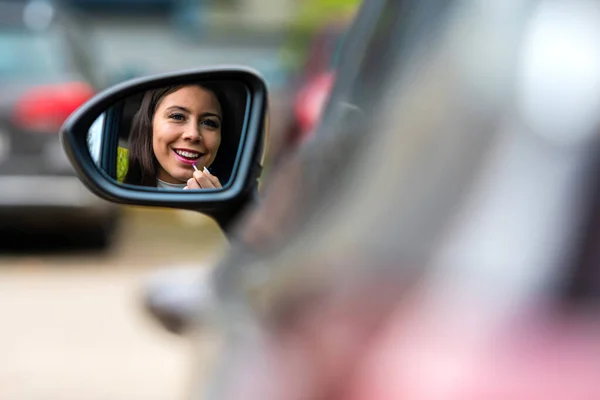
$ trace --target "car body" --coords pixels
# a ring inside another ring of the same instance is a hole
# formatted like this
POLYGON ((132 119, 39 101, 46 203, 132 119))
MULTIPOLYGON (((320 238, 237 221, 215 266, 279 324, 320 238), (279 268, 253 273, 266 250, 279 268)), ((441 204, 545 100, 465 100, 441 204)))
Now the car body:
MULTIPOLYGON (((330 100, 310 146, 290 150, 279 169, 272 172, 268 193, 240 225, 235 249, 215 268, 212 285, 200 284, 200 271, 184 271, 176 282, 161 276, 160 305, 152 310, 171 329, 180 330, 183 322, 206 322, 216 312, 228 340, 210 394, 216 399, 342 398, 365 399, 434 398, 459 399, 600 398, 598 349, 600 334, 598 255, 599 122, 597 107, 600 94, 600 52, 596 44, 600 13, 597 2, 529 1, 482 6, 476 2, 438 2, 383 0, 365 2, 340 65, 330 100), (578 55, 587 59, 585 73, 572 62, 578 55), (338 110, 358 110, 357 119, 338 110), (197 301, 214 292, 207 302, 197 301)), ((193 393, 203 393, 200 384, 193 393)))
POLYGON ((58 131, 65 119, 80 105, 96 93, 98 84, 89 68, 93 63, 81 41, 86 36, 74 28, 57 8, 49 8, 31 9, 30 3, 0 2, 0 51, 2 57, 0 67, 0 230, 18 231, 31 229, 68 232, 78 235, 83 232, 95 243, 106 244, 119 217, 118 207, 97 198, 87 191, 76 177, 60 145, 58 131))
POLYGON ((600 50, 596 44, 600 25, 598 1, 566 1, 462 2, 375 0, 364 2, 341 56, 329 102, 310 144, 291 151, 271 177, 263 202, 251 210, 236 234, 237 246, 215 269, 212 292, 229 341, 224 344, 223 360, 208 393, 219 399, 347 398, 359 400, 426 399, 531 399, 600 398, 597 374, 600 370, 599 253, 600 236, 598 191, 600 151, 598 106, 600 95, 600 50))

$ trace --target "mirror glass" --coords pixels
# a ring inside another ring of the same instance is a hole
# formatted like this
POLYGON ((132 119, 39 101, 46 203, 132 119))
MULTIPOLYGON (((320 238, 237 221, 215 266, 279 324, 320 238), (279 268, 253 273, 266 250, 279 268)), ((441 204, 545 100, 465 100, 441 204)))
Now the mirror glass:
POLYGON ((162 190, 218 190, 226 187, 232 180, 246 125, 249 91, 241 81, 204 81, 158 87, 134 94, 106 109, 89 128, 87 141, 89 151, 97 166, 121 184, 147 187, 162 190))

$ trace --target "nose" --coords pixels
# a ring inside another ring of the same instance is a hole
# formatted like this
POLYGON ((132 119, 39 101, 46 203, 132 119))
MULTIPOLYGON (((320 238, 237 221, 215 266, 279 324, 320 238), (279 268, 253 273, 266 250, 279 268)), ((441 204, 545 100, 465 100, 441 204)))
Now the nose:
POLYGON ((182 135, 182 139, 194 142, 198 142, 202 140, 201 130, 200 130, 198 125, 196 124, 189 124, 185 129, 182 135))

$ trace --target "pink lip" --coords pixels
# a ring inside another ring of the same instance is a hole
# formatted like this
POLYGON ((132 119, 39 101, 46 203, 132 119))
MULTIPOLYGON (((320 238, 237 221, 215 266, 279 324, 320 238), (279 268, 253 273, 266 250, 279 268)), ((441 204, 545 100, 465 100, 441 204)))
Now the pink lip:
MULTIPOLYGON (((193 165, 197 163, 204 155, 201 155, 198 159, 194 160, 190 160, 182 157, 179 155, 174 151, 173 152, 174 154, 177 159, 182 162, 189 165, 193 165)), ((185 151, 184 149, 179 149, 177 150, 181 150, 185 151)))

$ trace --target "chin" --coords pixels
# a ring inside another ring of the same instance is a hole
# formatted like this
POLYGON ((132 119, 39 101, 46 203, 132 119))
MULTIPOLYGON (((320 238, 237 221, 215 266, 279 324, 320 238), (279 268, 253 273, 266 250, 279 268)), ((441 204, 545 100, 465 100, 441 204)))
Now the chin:
POLYGON ((176 179, 180 181, 182 182, 180 183, 187 183, 187 182, 191 177, 192 179, 192 175, 193 174, 189 173, 185 175, 180 175, 173 177, 176 179))
POLYGON ((179 170, 175 171, 167 171, 172 178, 181 182, 182 183, 186 183, 192 176, 192 172, 188 171, 184 171, 179 170))

